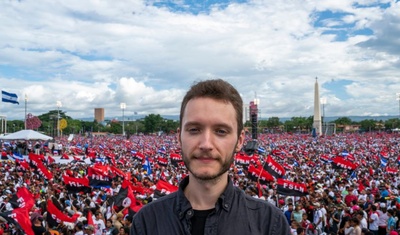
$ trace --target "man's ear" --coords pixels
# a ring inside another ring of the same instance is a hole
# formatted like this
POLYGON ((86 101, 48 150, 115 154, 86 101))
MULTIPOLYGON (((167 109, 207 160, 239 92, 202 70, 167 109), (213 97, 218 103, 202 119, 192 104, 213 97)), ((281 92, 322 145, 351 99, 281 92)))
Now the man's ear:
POLYGON ((245 134, 244 130, 242 130, 239 136, 236 146, 235 151, 238 152, 242 149, 244 142, 245 138, 245 134))

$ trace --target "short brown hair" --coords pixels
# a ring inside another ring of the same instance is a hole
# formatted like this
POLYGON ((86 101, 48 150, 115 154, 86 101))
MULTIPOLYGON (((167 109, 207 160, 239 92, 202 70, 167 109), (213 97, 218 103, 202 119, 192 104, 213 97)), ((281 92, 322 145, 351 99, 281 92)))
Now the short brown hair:
POLYGON ((212 79, 198 82, 191 86, 190 90, 185 95, 182 102, 180 112, 180 128, 182 128, 182 123, 184 112, 188 102, 193 99, 201 97, 205 97, 210 98, 227 102, 232 104, 234 108, 236 113, 237 127, 238 137, 243 129, 243 102, 241 97, 238 91, 229 83, 221 79, 212 79))

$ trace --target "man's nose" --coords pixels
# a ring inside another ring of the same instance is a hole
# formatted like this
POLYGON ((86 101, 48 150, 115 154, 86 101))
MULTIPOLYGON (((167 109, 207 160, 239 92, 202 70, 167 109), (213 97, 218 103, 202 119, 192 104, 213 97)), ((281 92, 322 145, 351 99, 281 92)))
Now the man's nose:
POLYGON ((212 131, 208 130, 204 130, 201 135, 200 140, 199 148, 204 151, 209 151, 213 149, 213 138, 212 131))

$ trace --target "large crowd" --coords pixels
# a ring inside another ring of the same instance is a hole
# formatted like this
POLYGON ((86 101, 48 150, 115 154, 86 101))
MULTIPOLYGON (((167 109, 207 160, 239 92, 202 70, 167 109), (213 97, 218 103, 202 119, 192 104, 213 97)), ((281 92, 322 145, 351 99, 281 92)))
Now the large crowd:
MULTIPOLYGON (((0 234, 129 234, 132 217, 143 206, 176 189, 179 183, 188 173, 180 157, 181 152, 175 135, 135 135, 128 138, 124 136, 84 136, 76 135, 72 138, 62 137, 49 141, 30 140, 26 141, 13 140, 1 142, 2 158, 0 165, 0 234), (27 207, 26 195, 33 198, 33 203, 28 209, 27 225, 24 225, 19 217, 9 215, 27 207), (81 179, 92 177, 89 185, 77 183, 68 183, 66 178, 81 179), (105 174, 109 184, 101 184, 104 180, 101 174, 105 174), (121 197, 131 199, 121 201, 121 197), (24 203, 20 202, 19 198, 24 198, 24 203), (33 230, 26 231, 29 225, 33 230), (43 162, 44 170, 40 167, 43 162)), ((263 134, 258 136, 256 149, 243 149, 243 152, 236 154, 230 172, 234 185, 242 189, 246 194, 269 202, 283 211, 294 235, 301 234, 383 234, 395 235, 400 225, 400 179, 398 171, 400 151, 400 134, 381 133, 355 133, 316 137, 303 134, 263 134), (263 169, 269 157, 284 169, 283 179, 305 187, 300 195, 289 190, 284 194, 279 192, 277 176, 265 181, 249 176, 249 165, 263 169), (237 155, 249 157, 252 161, 244 164, 236 159, 237 155), (337 162, 335 158, 343 158, 344 165, 337 162)))

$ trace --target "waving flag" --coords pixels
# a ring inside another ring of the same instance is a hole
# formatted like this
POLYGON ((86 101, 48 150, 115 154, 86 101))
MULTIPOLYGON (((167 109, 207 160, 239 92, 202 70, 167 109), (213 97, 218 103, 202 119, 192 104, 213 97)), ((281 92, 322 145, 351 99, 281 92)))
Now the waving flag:
POLYGON ((342 168, 350 170, 355 170, 357 167, 357 165, 351 162, 346 160, 341 157, 335 157, 332 161, 332 162, 335 167, 342 168))
POLYGON ((171 153, 170 156, 171 164, 176 167, 180 166, 183 162, 182 158, 179 154, 175 153, 171 153))
POLYGON ((252 158, 246 154, 239 152, 241 153, 237 153, 234 158, 236 163, 236 164, 244 166, 248 166, 250 163, 252 158))
POLYGON ((111 186, 112 182, 112 179, 110 174, 108 173, 111 172, 110 168, 107 166, 95 165, 95 167, 88 167, 88 173, 89 185, 93 187, 107 187, 111 186))
POLYGON ((248 177, 252 180, 256 182, 258 182, 258 181, 263 184, 267 184, 272 181, 274 181, 274 180, 273 176, 268 173, 267 171, 262 168, 261 167, 257 168, 252 165, 251 164, 248 168, 248 177))
POLYGON ((285 174, 285 169, 270 156, 269 157, 268 155, 267 160, 263 167, 267 171, 273 176, 276 178, 282 178, 285 174))
POLYGON ((169 194, 178 190, 178 187, 169 183, 169 182, 163 180, 159 180, 156 185, 156 189, 154 193, 157 197, 165 196, 165 195, 169 194))
POLYGON ((277 182, 277 193, 279 194, 293 196, 305 196, 308 194, 307 187, 305 184, 301 184, 297 183, 287 180, 282 179, 278 179, 277 182))
POLYGON ((144 168, 147 173, 147 175, 151 175, 152 174, 152 170, 149 159, 148 158, 147 156, 146 159, 143 165, 143 170, 144 168))
POLYGON ((26 209, 29 211, 31 210, 35 203, 35 200, 29 190, 25 187, 19 187, 16 193, 17 194, 13 194, 11 200, 10 198, 10 202, 13 208, 21 208, 26 209))
POLYGON ((66 185, 66 188, 69 193, 73 193, 82 192, 86 193, 91 192, 92 189, 91 188, 89 185, 89 179, 87 178, 76 178, 68 176, 64 174, 63 177, 64 184, 66 185))
POLYGON ((5 91, 2 91, 2 102, 6 102, 10 103, 19 104, 18 100, 18 96, 14 93, 10 93, 5 91))
POLYGON ((49 214, 57 223, 64 222, 75 223, 78 218, 80 215, 77 213, 76 213, 71 217, 70 217, 67 215, 66 215, 61 211, 53 204, 52 200, 47 200, 47 210, 49 214))
POLYGON ((14 160, 18 160, 23 161, 24 159, 23 155, 18 153, 13 153, 12 157, 14 160))
POLYGON ((29 217, 28 210, 25 208, 18 208, 11 211, 5 211, 7 212, 0 213, 0 216, 4 218, 8 224, 13 224, 16 228, 21 230, 25 232, 24 234, 30 235, 34 235, 35 234, 32 229, 32 225, 31 221, 29 217))

